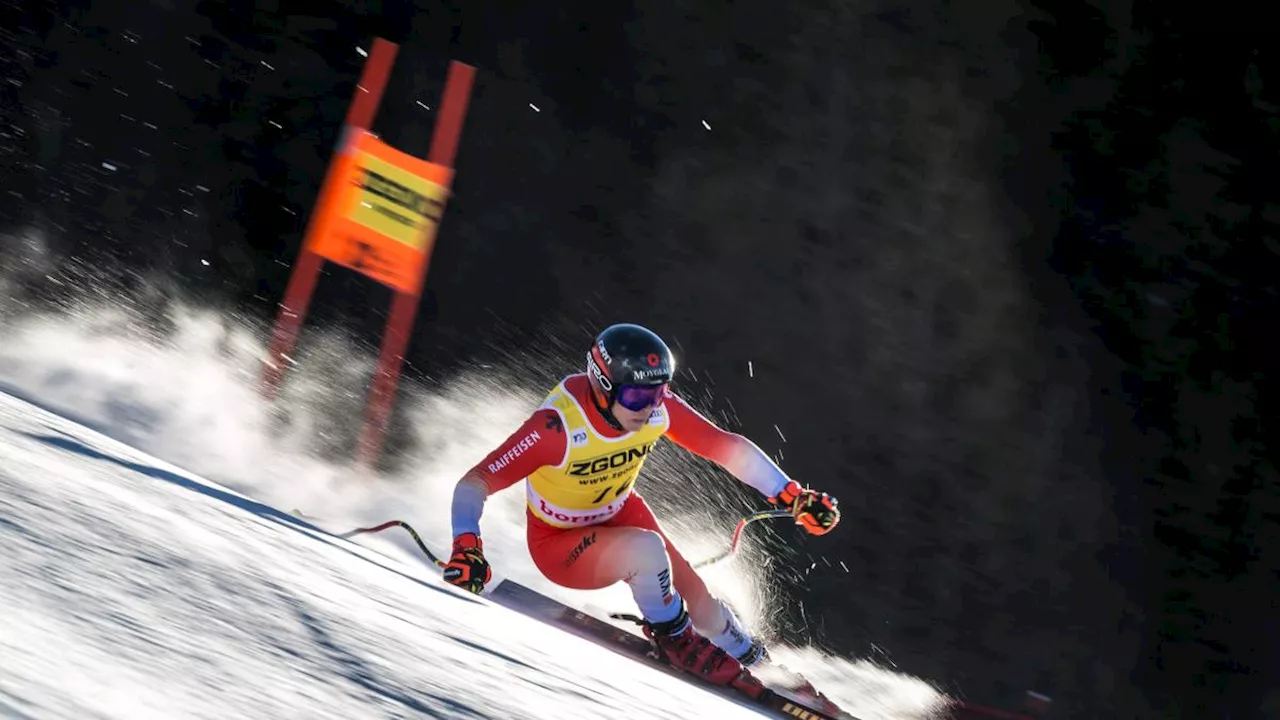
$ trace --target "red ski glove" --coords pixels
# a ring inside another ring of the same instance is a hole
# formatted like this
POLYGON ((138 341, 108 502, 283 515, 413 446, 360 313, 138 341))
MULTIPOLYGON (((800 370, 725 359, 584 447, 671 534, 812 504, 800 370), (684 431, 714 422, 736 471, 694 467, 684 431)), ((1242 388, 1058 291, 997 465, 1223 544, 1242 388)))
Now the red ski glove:
POLYGON ((479 595, 492 577, 491 569, 483 554, 483 541, 473 533, 463 533, 454 539, 450 561, 444 567, 443 578, 447 582, 479 595))
POLYGON ((802 487, 795 481, 790 481, 778 495, 768 499, 771 503, 789 510, 794 517, 796 523, 812 535, 824 535, 838 524, 840 516, 837 500, 825 493, 802 487))

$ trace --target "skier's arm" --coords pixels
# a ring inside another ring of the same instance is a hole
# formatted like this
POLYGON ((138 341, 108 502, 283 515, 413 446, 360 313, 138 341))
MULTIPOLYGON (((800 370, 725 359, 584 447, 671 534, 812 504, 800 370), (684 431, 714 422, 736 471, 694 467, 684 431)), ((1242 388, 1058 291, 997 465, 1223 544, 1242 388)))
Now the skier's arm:
POLYGON ((786 486, 791 479, 756 445, 744 436, 721 429, 689 405, 675 393, 669 392, 664 404, 671 422, 667 434, 674 442, 697 455, 716 462, 742 482, 754 488, 766 498, 776 497, 786 486))
POLYGON ((567 444, 561 419, 555 410, 540 409, 487 456, 468 471, 456 485, 452 500, 451 514, 453 537, 469 532, 479 536, 479 521, 488 496, 517 483, 541 467, 558 464, 563 460, 567 444))

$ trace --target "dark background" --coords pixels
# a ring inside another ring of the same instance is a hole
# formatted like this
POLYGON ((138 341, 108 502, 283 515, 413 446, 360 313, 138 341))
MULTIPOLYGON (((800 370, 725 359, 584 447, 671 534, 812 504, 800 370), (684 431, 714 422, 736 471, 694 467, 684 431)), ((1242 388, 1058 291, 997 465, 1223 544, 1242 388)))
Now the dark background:
MULTIPOLYGON (((391 145, 425 156, 449 59, 479 67, 444 222, 409 359, 411 377, 441 384, 458 370, 494 362, 537 387, 573 370, 593 330, 612 321, 639 321, 670 337, 687 369, 680 386, 704 410, 779 456, 790 474, 838 496, 846 513, 839 532, 822 540, 786 535, 794 554, 843 561, 850 570, 782 574, 792 596, 823 617, 821 633, 791 617, 789 626, 838 654, 884 660, 975 699, 1011 705, 1027 687, 1052 695, 1061 718, 1280 718, 1276 470, 1266 449, 1275 430, 1273 323, 1278 263, 1275 157, 1280 145, 1275 51, 1263 21, 1217 6, 1177 12, 1161 2, 1077 3, 641 3, 153 2, 5 2, 3 36, 0 219, 11 232, 38 227, 48 246, 38 272, 20 273, 9 291, 35 306, 68 291, 43 277, 94 278, 126 297, 144 270, 258 323, 272 318, 363 60, 374 34, 404 43, 375 127, 391 145)), ((337 268, 323 278, 309 322, 345 327, 374 346, 389 294, 337 268)), ((20 269, 33 250, 9 238, 3 264, 20 269)), ((391 451, 410 441, 400 428, 391 451)))

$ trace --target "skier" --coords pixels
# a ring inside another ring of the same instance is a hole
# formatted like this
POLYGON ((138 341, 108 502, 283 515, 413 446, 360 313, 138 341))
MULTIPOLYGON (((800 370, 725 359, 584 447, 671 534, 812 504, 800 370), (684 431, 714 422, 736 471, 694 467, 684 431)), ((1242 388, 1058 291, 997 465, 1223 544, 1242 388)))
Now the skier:
POLYGON ((760 686, 745 669, 768 657, 763 645, 747 633, 734 613, 708 590, 704 582, 663 531, 634 484, 647 455, 664 434, 687 450, 717 463, 772 502, 791 511, 796 523, 812 534, 824 535, 840 520, 836 499, 792 481, 765 453, 747 438, 718 428, 668 388, 677 364, 668 346, 653 332, 635 324, 616 324, 600 332, 587 356, 586 372, 565 377, 523 425, 457 482, 452 501, 453 553, 443 572, 445 581, 479 594, 492 575, 484 555, 479 523, 486 497, 526 478, 527 543, 534 562, 547 580, 571 589, 599 589, 625 580, 646 623, 644 631, 670 665, 695 673, 716 684, 733 685, 749 693, 760 686))

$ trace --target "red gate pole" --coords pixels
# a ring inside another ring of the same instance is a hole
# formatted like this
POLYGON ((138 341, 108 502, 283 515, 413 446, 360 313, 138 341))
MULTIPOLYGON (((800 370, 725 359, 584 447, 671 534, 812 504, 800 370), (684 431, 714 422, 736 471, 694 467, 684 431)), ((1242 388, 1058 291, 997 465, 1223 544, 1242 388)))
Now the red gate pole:
MULTIPOLYGON (((303 246, 290 277, 278 313, 267 355, 264 361, 261 390, 266 399, 274 400, 288 361, 287 356, 295 344, 300 331, 323 264, 323 259, 309 248, 305 240, 315 231, 319 210, 329 204, 335 189, 337 163, 331 159, 315 205, 310 215, 303 246)), ((376 37, 354 93, 337 147, 340 152, 351 129, 370 129, 379 107, 398 49, 398 45, 376 37)))
MULTIPOLYGON (((411 331, 421 298, 419 293, 396 292, 390 311, 357 452, 359 463, 371 468, 380 455, 411 331)), ((475 74, 475 67, 452 60, 449 68, 437 122, 433 133, 429 161, 452 169, 475 74)), ((420 288, 424 285, 435 243, 434 237, 423 254, 420 288)))

